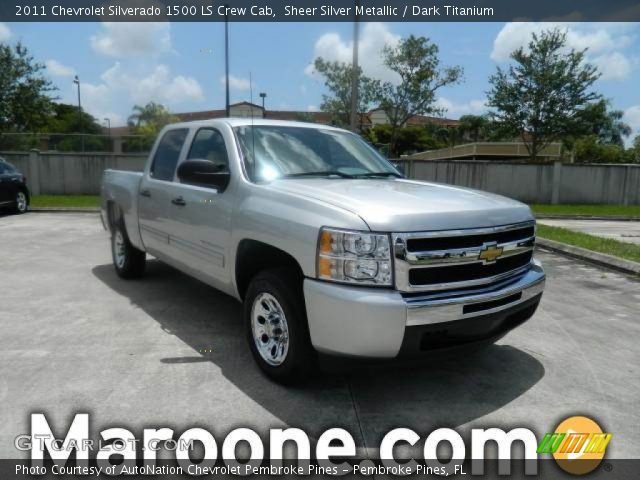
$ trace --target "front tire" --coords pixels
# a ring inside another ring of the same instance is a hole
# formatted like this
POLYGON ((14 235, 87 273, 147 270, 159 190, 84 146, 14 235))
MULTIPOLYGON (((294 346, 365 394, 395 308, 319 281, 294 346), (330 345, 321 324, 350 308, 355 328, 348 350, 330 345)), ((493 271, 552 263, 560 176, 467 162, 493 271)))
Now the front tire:
POLYGON ((15 201, 15 212, 18 214, 23 214, 27 212, 28 208, 28 198, 26 193, 22 190, 18 190, 16 194, 15 201))
POLYGON ((310 341, 302 288, 302 281, 294 270, 286 269, 271 269, 259 273, 251 281, 244 300, 244 315, 246 335, 252 355, 262 371, 273 380, 282 383, 291 383, 301 380, 315 368, 315 353, 310 341))
POLYGON ((117 274, 122 278, 126 279, 137 278, 143 275, 146 263, 146 256, 145 252, 137 249, 130 242, 124 226, 121 219, 115 226, 112 231, 111 244, 113 263, 117 274))

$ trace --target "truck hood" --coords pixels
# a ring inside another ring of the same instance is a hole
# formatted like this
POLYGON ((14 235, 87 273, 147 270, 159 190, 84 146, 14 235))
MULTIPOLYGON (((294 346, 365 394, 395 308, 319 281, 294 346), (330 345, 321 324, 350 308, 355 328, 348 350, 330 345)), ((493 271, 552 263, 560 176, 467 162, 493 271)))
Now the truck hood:
POLYGON ((355 213, 367 223, 372 231, 401 232, 477 228, 515 223, 534 219, 529 207, 515 200, 489 193, 455 186, 402 179, 333 179, 313 178, 311 179, 281 179, 272 182, 269 186, 272 190, 316 199, 355 213))

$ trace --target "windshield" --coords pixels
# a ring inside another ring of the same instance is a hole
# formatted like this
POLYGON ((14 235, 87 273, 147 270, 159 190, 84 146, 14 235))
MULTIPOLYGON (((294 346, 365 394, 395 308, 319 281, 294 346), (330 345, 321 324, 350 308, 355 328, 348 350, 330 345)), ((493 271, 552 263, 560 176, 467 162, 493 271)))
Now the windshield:
POLYGON ((372 178, 401 177, 398 171, 385 159, 356 135, 346 132, 316 128, 280 126, 260 126, 235 127, 235 131, 242 151, 246 170, 251 180, 256 182, 273 180, 277 178, 310 177, 372 178))

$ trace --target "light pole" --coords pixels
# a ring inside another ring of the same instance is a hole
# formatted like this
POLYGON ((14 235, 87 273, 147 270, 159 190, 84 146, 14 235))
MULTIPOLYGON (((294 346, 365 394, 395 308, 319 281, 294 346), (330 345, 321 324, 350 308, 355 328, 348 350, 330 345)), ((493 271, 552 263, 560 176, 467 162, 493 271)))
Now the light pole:
MULTIPOLYGON (((359 71, 358 62, 359 22, 357 14, 355 14, 354 21, 353 39, 352 66, 351 102, 350 115, 350 127, 353 132, 357 132, 358 128, 358 95, 359 71)), ((359 6, 359 0, 355 0, 355 7, 359 6)), ((354 8, 354 12, 356 12, 358 8, 354 8)))
POLYGON ((230 117, 230 105, 229 82, 229 40, 228 21, 228 17, 227 8, 225 8, 225 105, 226 117, 230 117))
POLYGON ((262 104, 263 118, 266 118, 265 101, 265 97, 266 99, 267 95, 265 92, 261 92, 259 95, 262 99, 262 104))
POLYGON ((108 132, 108 137, 107 144, 111 151, 113 150, 113 146, 111 142, 111 126, 110 119, 105 117, 104 120, 107 124, 108 132))
POLYGON ((85 141, 83 133, 83 128, 81 100, 80 80, 78 76, 79 75, 75 75, 73 83, 77 85, 78 112, 78 116, 79 122, 78 126, 81 138, 81 144, 82 152, 86 151, 85 150, 85 141))

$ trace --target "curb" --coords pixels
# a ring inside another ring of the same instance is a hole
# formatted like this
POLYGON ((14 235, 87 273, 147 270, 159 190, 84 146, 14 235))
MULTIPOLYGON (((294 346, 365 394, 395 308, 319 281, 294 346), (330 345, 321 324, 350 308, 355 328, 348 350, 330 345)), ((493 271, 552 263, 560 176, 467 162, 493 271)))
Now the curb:
POLYGON ((535 215, 535 218, 543 220, 543 219, 570 220, 576 220, 613 221, 640 221, 640 217, 620 216, 601 216, 579 215, 563 215, 546 214, 544 215, 535 215))
POLYGON ((94 214, 100 212, 100 209, 94 208, 81 208, 51 207, 30 207, 28 211, 35 213, 89 213, 94 214))
POLYGON ((601 253, 543 238, 537 236, 536 241, 536 246, 548 250, 570 257, 575 258, 602 266, 625 273, 636 275, 640 275, 640 263, 601 253))

